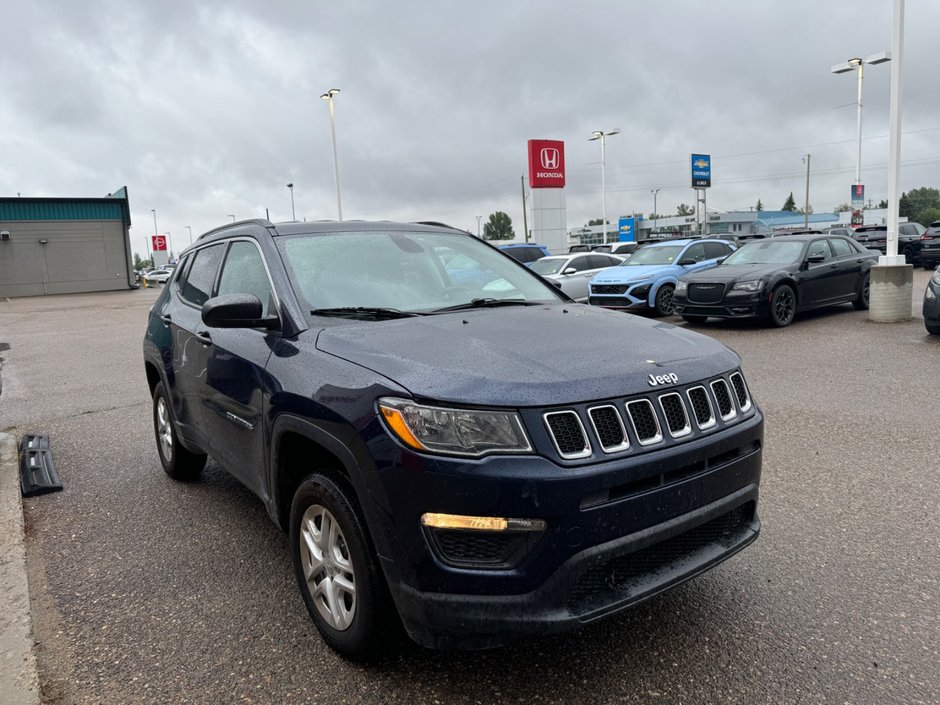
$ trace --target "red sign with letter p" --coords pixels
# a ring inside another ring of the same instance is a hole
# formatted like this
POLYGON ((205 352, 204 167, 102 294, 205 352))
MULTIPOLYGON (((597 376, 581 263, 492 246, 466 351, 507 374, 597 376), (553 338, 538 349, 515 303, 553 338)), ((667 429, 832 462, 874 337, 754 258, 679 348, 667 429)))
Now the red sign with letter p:
POLYGON ((564 188, 565 182, 564 142, 557 140, 540 140, 528 140, 529 183, 532 188, 564 188))
POLYGON ((152 251, 167 251, 167 241, 166 237, 159 235, 154 235, 156 236, 151 236, 152 240, 152 251))

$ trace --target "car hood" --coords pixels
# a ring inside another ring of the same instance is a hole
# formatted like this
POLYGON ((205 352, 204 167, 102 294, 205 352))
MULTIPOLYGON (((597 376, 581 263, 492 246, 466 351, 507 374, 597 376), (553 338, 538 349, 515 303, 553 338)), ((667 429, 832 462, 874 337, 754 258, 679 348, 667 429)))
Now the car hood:
POLYGON ((390 321, 345 323, 323 329, 317 337, 316 348, 376 372, 408 389, 417 398, 464 404, 521 407, 576 403, 649 392, 648 375, 677 374, 681 385, 725 372, 741 364, 736 354, 712 338, 665 323, 579 304, 562 304, 526 307, 482 309, 390 321))
POLYGON ((722 265, 699 272, 691 273, 683 276, 682 280, 689 282, 720 282, 727 283, 754 280, 781 270, 791 269, 796 270, 798 265, 789 266, 778 264, 745 264, 740 265, 722 265))
POLYGON ((618 265, 597 273, 591 281, 592 284, 611 284, 637 281, 649 277, 656 277, 674 270, 672 265, 645 265, 623 266, 618 265))

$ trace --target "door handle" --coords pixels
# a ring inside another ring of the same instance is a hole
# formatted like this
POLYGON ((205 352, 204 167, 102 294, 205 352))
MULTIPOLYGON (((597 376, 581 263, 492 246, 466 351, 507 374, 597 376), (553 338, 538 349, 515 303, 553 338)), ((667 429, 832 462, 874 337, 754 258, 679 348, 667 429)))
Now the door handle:
POLYGON ((172 318, 170 314, 168 313, 164 313, 160 315, 160 319, 164 324, 168 325, 172 322, 172 318))
POLYGON ((210 334, 206 331, 194 333, 194 337, 203 345, 211 345, 212 342, 210 334))
POLYGON ((836 269, 840 266, 836 263, 835 264, 831 264, 830 267, 832 269, 836 269))

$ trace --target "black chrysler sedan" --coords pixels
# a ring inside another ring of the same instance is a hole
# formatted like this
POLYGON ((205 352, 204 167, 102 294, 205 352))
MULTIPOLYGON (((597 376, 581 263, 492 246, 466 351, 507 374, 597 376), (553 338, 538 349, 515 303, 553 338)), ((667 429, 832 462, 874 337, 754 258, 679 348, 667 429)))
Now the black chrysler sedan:
POLYGON ((183 253, 178 267, 151 310, 143 346, 158 458, 171 479, 196 481, 209 455, 256 494, 289 537, 289 550, 301 596, 324 641, 348 658, 365 658, 384 648, 398 621, 415 641, 428 647, 492 647, 522 636, 576 628, 638 604, 717 565, 755 540, 761 527, 757 512, 764 420, 743 376, 740 357, 716 340, 668 324, 577 304, 525 266, 479 238, 440 224, 373 222, 272 223, 262 220, 227 224, 202 236, 183 253))
POLYGON ((834 304, 851 303, 858 309, 867 309, 869 304, 869 269, 877 260, 878 254, 843 236, 804 234, 747 243, 724 260, 718 267, 684 276, 678 281, 675 292, 675 311, 689 322, 702 321, 709 317, 735 318, 760 317, 779 327, 789 325, 797 312, 834 304))

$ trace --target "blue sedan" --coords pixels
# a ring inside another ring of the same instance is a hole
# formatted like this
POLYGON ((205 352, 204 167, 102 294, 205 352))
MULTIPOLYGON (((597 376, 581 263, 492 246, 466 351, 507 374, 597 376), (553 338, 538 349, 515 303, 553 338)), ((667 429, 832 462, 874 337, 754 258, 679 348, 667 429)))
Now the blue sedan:
POLYGON ((622 264, 599 272, 591 281, 589 303, 608 308, 633 311, 652 311, 661 316, 670 315, 674 312, 673 296, 677 279, 684 274, 716 266, 720 260, 732 253, 736 247, 731 243, 720 239, 685 239, 645 245, 622 264))

